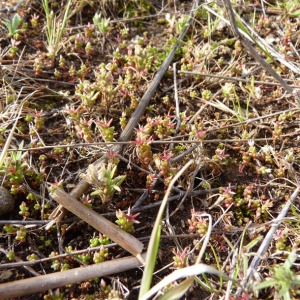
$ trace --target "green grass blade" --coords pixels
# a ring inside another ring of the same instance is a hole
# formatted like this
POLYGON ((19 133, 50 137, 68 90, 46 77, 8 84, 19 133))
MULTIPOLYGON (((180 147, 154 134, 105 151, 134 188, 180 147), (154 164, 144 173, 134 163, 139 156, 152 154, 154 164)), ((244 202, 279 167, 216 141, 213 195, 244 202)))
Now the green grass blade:
POLYGON ((163 200, 160 207, 159 211, 154 224, 150 239, 146 258, 145 267, 140 288, 139 299, 145 294, 146 294, 150 287, 152 279, 155 263, 158 251, 159 244, 161 231, 161 223, 166 205, 171 191, 173 186, 178 179, 181 175, 193 162, 193 160, 190 160, 176 175, 172 180, 167 190, 163 200))

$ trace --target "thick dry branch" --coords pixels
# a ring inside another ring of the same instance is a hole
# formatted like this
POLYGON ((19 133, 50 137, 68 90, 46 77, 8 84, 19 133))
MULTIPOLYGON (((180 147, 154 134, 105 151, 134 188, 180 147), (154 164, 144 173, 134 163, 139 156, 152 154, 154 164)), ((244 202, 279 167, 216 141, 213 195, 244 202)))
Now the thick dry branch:
POLYGON ((58 188, 52 195, 53 199, 55 200, 65 208, 70 211, 102 233, 108 236, 112 240, 129 252, 135 256, 139 257, 141 253, 144 246, 141 242, 131 235, 120 228, 119 227, 96 212, 90 209, 72 197, 63 190, 58 188))
MULTIPOLYGON (((131 256, 113 260, 94 265, 69 270, 40 276, 12 282, 8 283, 0 284, 0 295, 1 299, 7 299, 32 294, 37 293, 51 289, 88 280, 94 278, 106 276, 132 269, 141 266, 141 262, 135 257, 131 256)), ((142 254, 142 258, 145 259, 145 254, 142 254)))
MULTIPOLYGON (((67 212, 67 209, 60 204, 54 211, 50 214, 49 219, 52 219, 53 221, 49 223, 46 227, 46 229, 50 228, 52 226, 53 222, 60 222, 64 217, 67 212)), ((70 193, 70 195, 69 196, 75 199, 79 199, 84 192, 88 189, 89 185, 89 184, 87 181, 83 180, 81 180, 70 193)))

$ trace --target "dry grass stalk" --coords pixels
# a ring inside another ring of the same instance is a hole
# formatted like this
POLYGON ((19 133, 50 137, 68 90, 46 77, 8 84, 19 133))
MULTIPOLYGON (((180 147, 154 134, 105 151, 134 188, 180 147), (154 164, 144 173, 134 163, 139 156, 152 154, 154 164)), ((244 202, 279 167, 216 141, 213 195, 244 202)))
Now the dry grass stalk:
MULTIPOLYGON (((70 270, 49 274, 27 279, 5 283, 0 285, 0 291, 1 299, 9 299, 9 298, 22 296, 40 292, 50 289, 57 288, 68 284, 72 284, 88 280, 94 278, 106 276, 136 268, 141 266, 141 262, 135 257, 131 256, 113 260, 94 265, 89 266, 82 268, 77 268, 70 270)), ((145 259, 145 253, 140 257, 145 259)))

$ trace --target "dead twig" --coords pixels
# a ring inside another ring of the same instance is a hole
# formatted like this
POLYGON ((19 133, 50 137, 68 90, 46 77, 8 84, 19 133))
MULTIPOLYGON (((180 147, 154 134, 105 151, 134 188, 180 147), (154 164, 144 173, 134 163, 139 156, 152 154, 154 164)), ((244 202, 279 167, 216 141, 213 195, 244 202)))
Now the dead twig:
MULTIPOLYGON (((8 283, 0 284, 0 291, 1 299, 7 299, 27 295, 36 293, 59 287, 84 281, 94 278, 106 276, 136 268, 141 266, 141 262, 135 257, 131 256, 100 263, 86 267, 82 267, 55 273, 40 276, 21 280, 8 283)), ((145 257, 145 253, 140 256, 143 260, 145 257)))
MULTIPOLYGON (((88 208, 80 202, 75 199, 61 189, 57 188, 52 195, 53 199, 54 199, 66 209, 70 211, 102 233, 108 236, 112 240, 129 252, 140 259, 140 254, 144 246, 141 242, 131 235, 120 228, 116 225, 94 211, 88 208)), ((143 260, 140 261, 143 262, 143 260)))

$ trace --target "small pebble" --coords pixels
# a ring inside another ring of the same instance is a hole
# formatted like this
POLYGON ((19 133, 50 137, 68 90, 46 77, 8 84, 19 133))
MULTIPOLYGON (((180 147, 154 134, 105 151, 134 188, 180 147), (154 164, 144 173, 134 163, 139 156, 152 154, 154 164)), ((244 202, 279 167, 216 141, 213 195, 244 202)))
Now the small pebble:
POLYGON ((8 213, 13 210, 15 205, 15 201, 14 199, 7 189, 3 187, 0 187, 0 216, 8 213))

